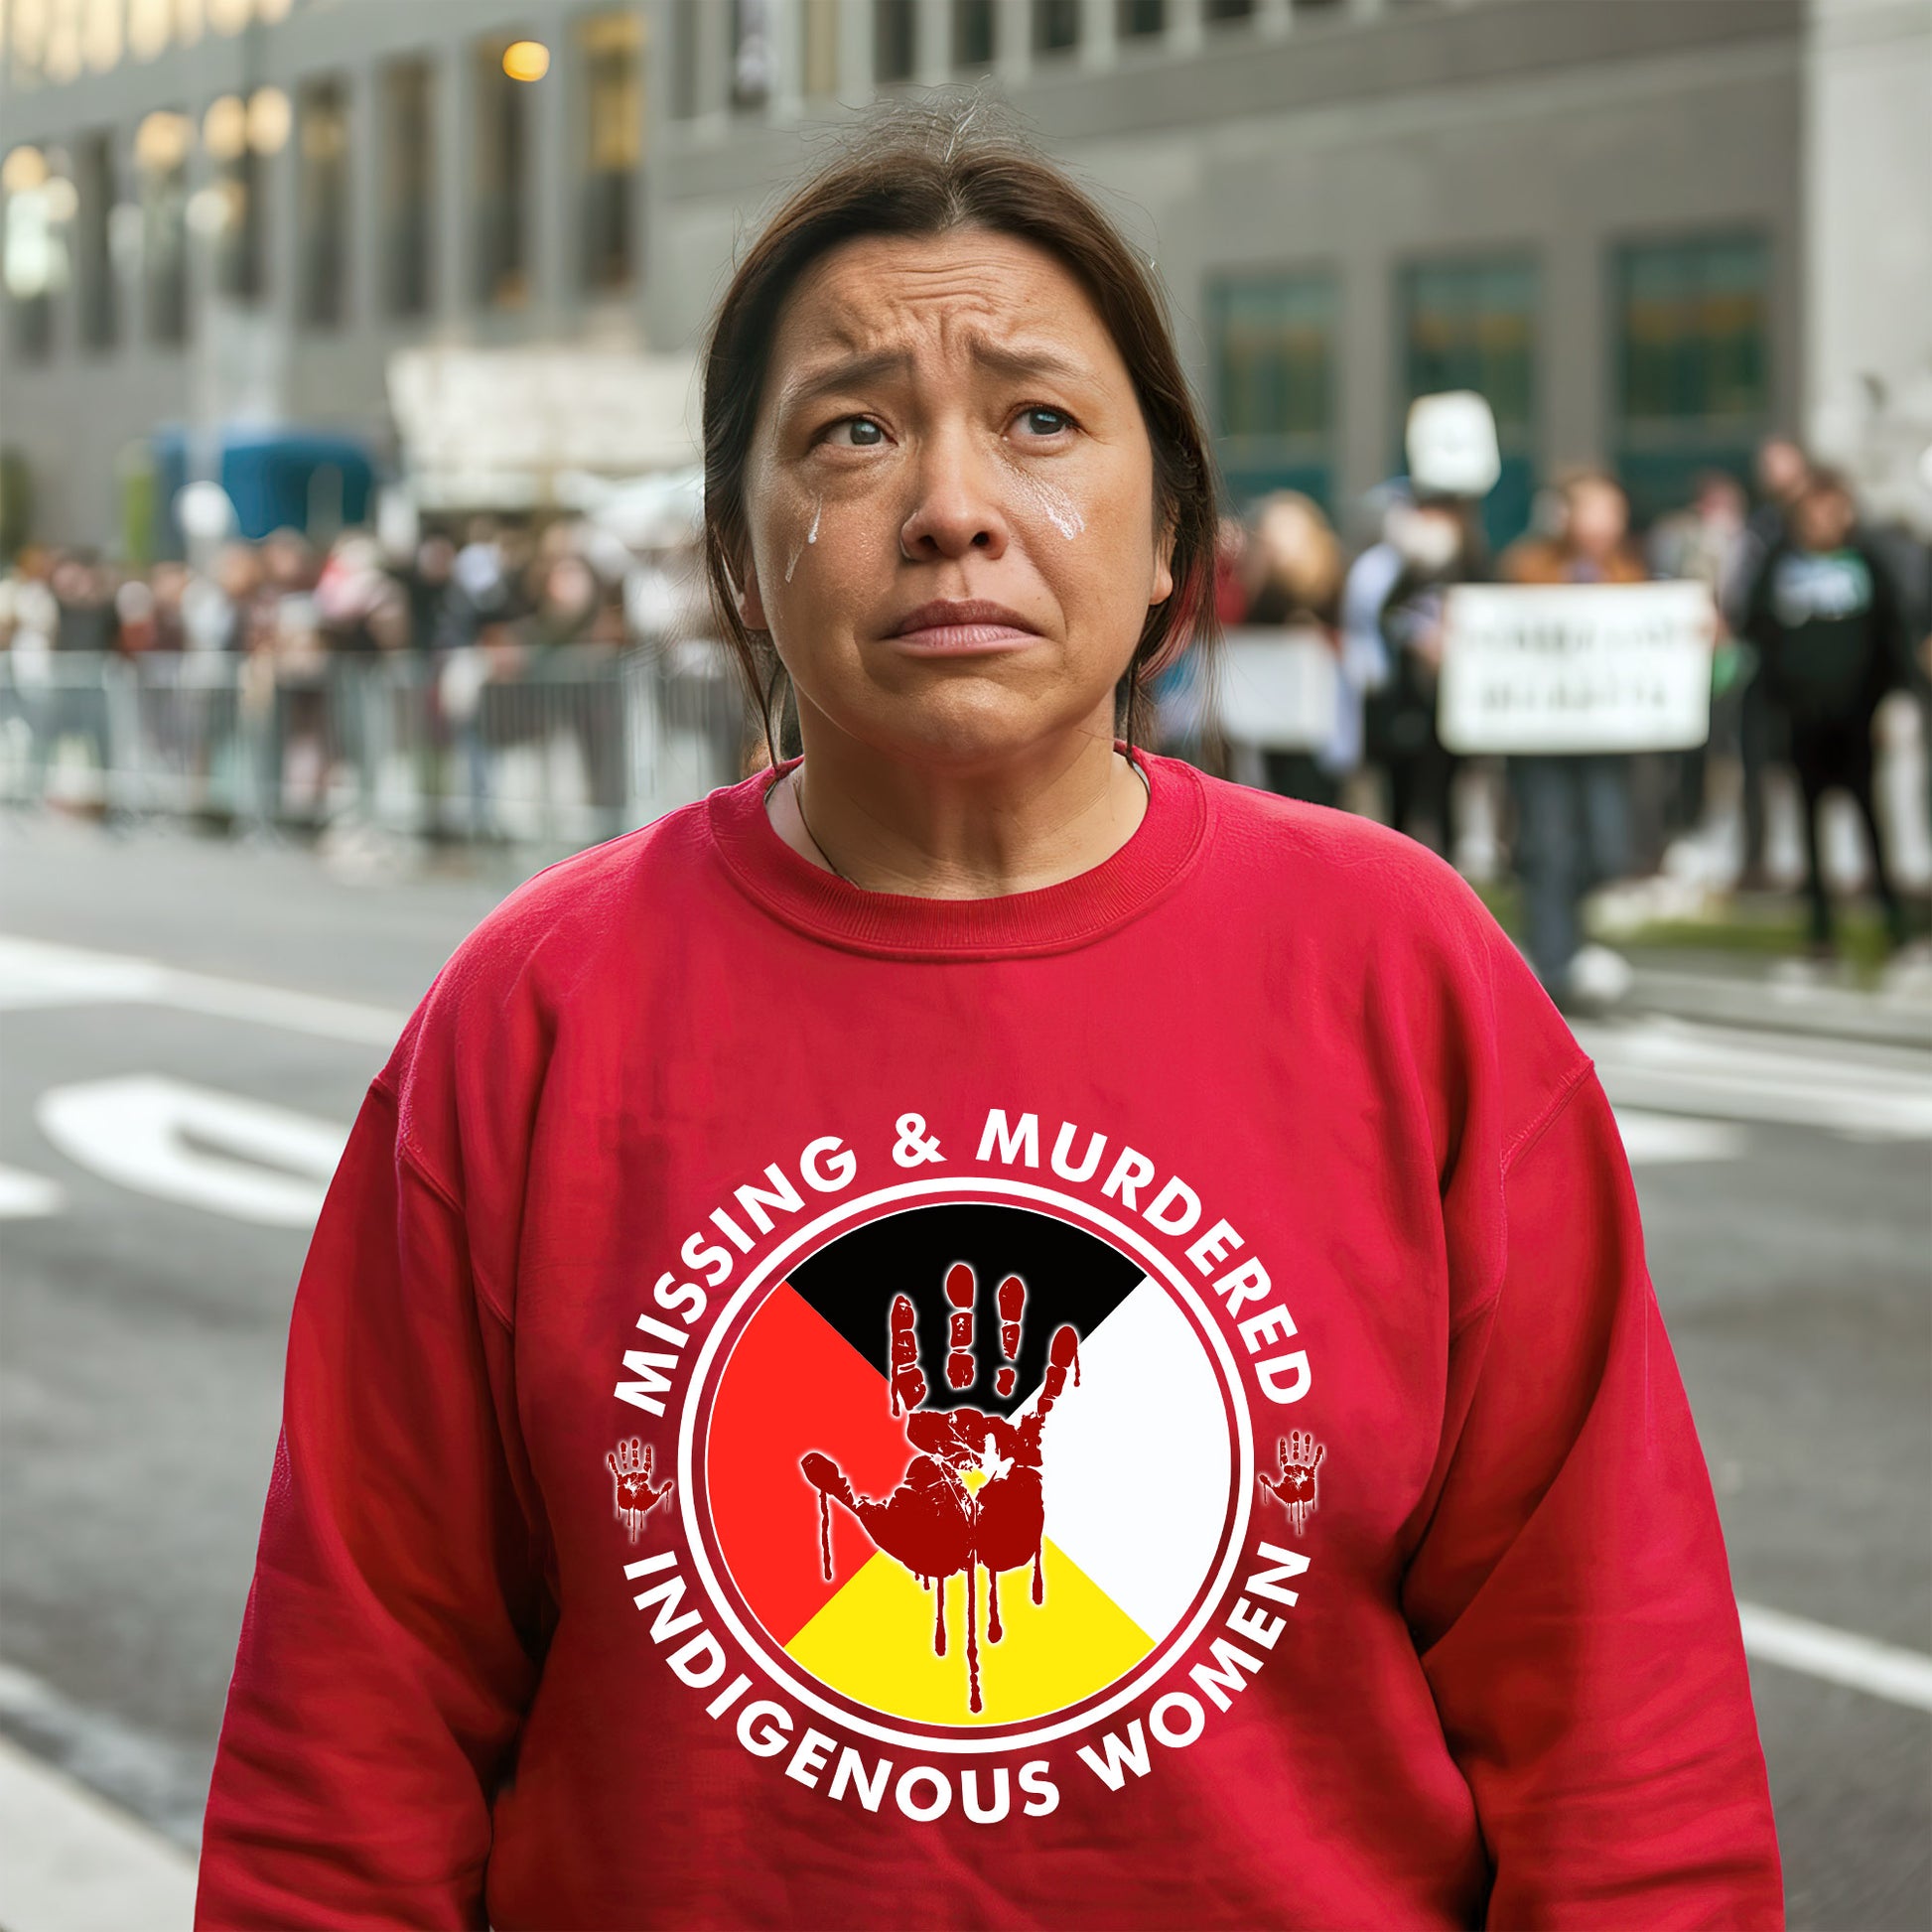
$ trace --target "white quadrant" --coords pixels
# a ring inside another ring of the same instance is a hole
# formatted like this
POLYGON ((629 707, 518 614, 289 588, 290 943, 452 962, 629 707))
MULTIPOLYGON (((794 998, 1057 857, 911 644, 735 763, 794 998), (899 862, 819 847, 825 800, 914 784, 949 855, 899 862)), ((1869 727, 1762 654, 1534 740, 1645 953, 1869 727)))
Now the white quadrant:
POLYGON ((1147 1278, 1080 1343, 1081 1385, 1069 1385, 1047 1421, 1043 1442, 1045 1532, 1157 1643, 1180 1622, 1209 1572, 1218 1548, 1231 1479, 1232 1457, 1223 1396, 1209 1355, 1186 1317, 1159 1283, 1147 1278))

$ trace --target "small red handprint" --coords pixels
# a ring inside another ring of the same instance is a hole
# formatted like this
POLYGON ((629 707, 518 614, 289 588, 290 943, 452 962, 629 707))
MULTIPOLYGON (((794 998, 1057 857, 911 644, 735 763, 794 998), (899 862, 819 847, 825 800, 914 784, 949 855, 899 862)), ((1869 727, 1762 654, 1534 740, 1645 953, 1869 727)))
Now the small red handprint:
POLYGON ((1325 1454, 1325 1448, 1316 1444, 1311 1432, 1293 1431, 1289 1437, 1278 1440, 1280 1474, 1273 1478, 1260 1474, 1257 1479, 1264 1491, 1285 1506, 1298 1537, 1306 1532, 1308 1518, 1317 1506, 1317 1484, 1316 1471, 1325 1454))
POLYGON ((625 1525, 630 1543, 636 1544, 648 1513, 672 1493, 675 1479, 667 1478, 659 1485, 652 1482, 654 1454, 652 1447, 634 1438, 620 1443, 616 1450, 607 1453, 606 1462, 614 1481, 614 1507, 619 1520, 625 1525))
MULTIPOLYGON (((935 1594, 934 1651, 946 1654, 945 1583, 960 1571, 966 1578, 968 1710, 982 1711, 978 1635, 978 1569, 988 1571, 988 1642, 1004 1638, 999 1605, 999 1573, 1032 1565, 1032 1601, 1044 1602, 1041 1432, 1070 1375, 1078 1385, 1078 1334, 1068 1323, 1054 1330, 1034 1411, 1018 1424, 968 1405, 943 1411, 924 1409, 928 1382, 918 1363, 917 1314, 909 1296, 898 1295, 889 1312, 888 1361, 893 1413, 904 1410, 907 1445, 916 1450, 897 1488, 883 1500, 860 1496, 832 1458, 814 1449, 800 1458, 800 1469, 819 1494, 822 1561, 826 1580, 831 1581, 830 1504, 834 1499, 853 1513, 878 1549, 897 1560, 935 1594)), ((978 1286, 972 1269, 961 1262, 949 1269, 945 1284, 949 1329, 948 1380, 955 1389, 971 1385, 970 1341, 978 1286)), ((1026 1284, 1009 1275, 998 1288, 1002 1353, 1018 1355, 1026 1284)), ((1001 1395, 1011 1394, 1014 1370, 1006 1365, 995 1377, 1001 1395)))

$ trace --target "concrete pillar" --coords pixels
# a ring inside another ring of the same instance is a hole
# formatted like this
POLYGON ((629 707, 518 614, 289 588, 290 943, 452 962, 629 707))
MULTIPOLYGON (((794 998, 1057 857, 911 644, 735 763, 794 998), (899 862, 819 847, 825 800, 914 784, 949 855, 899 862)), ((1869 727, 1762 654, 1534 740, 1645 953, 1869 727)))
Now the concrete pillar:
POLYGON ((1401 427, 1395 416, 1397 354, 1394 278, 1391 263, 1379 249, 1349 256, 1340 267, 1334 345, 1336 364, 1336 421, 1330 442, 1335 452, 1334 503, 1338 512, 1389 474, 1401 427))
POLYGON ((348 236, 346 254, 347 281, 341 326, 345 333, 381 323, 386 313, 382 285, 382 147, 377 137, 381 98, 378 69, 365 61, 344 71, 348 151, 348 236))
POLYGON ((436 211, 432 229, 437 256, 432 279, 433 310, 446 336, 466 337, 475 307, 475 177, 476 111, 475 55, 467 38, 441 44, 430 56, 434 64, 435 164, 432 191, 436 211))
POLYGON ((1032 73, 1032 0, 995 0, 994 17, 995 52, 994 70, 1003 84, 1010 89, 1024 85, 1032 73))
POLYGON ((698 57, 696 64, 697 93, 695 120, 722 138, 728 131, 730 111, 732 8, 723 0, 710 0, 697 8, 698 57))
POLYGON ((767 0, 767 16, 770 39, 770 74, 769 119, 781 123, 796 122, 804 113, 803 72, 803 10, 800 0, 767 0))
POLYGON ((850 106, 860 106, 871 99, 876 88, 872 0, 848 0, 840 9, 839 67, 840 76, 839 92, 841 100, 850 106))
POLYGON ((578 150, 582 125, 582 72, 566 20, 554 22, 549 72, 540 80, 523 86, 527 149, 523 194, 525 249, 531 296, 524 312, 524 331, 534 339, 551 335, 560 327, 563 317, 577 306, 580 224, 578 150))
POLYGON ((1805 50, 1802 243, 1797 263, 1785 248, 1772 292, 1774 316, 1802 278, 1802 345, 1774 340, 1773 353, 1800 372, 1798 426, 1823 457, 1848 467, 1874 514, 1901 517, 1932 534, 1932 479, 1920 475, 1921 454, 1932 444, 1932 234, 1925 211, 1926 102, 1932 98, 1932 9, 1919 0, 1812 0, 1805 50))
POLYGON ((1547 479, 1555 468, 1570 464, 1607 462, 1614 455, 1607 445, 1612 426, 1606 419, 1610 378, 1603 332, 1606 301, 1602 238, 1592 227, 1565 225, 1549 232, 1540 250, 1535 327, 1534 460, 1539 479, 1547 479))
POLYGON ((1081 68, 1092 70, 1103 70, 1114 67, 1118 57, 1118 0, 1082 0, 1081 38, 1078 58, 1081 68))
POLYGON ((1278 41, 1290 33, 1294 23, 1292 0, 1256 0, 1254 11, 1254 29, 1258 38, 1267 41, 1278 41))
POLYGON ((914 0, 914 45, 913 75, 917 84, 929 87, 944 86, 951 77, 952 58, 952 0, 914 0))

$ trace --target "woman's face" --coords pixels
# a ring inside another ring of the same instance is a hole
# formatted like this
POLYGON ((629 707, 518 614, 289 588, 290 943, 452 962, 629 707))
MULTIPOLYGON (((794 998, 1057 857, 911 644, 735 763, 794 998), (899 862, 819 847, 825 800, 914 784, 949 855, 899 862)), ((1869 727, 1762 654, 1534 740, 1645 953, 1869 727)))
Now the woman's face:
POLYGON ((1152 448, 1128 370, 1103 322, 1074 277, 1050 254, 1017 238, 970 228, 936 238, 859 237, 818 258, 786 301, 775 332, 745 481, 750 565, 740 569, 746 622, 769 630, 795 685, 807 738, 821 724, 879 753, 969 765, 993 761, 1075 728, 1112 736, 1112 696, 1153 605, 1172 593, 1171 534, 1156 535, 1152 448), (1001 606, 997 621, 922 607, 972 601, 1001 606))

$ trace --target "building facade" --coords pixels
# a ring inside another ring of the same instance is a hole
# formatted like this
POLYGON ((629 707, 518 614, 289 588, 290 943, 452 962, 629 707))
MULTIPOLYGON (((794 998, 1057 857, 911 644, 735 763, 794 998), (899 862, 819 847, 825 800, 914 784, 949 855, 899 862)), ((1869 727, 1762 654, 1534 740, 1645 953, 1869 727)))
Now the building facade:
POLYGON ((1491 527, 1520 528, 1535 483, 1569 461, 1613 462, 1648 507, 1680 496, 1698 467, 1738 464, 1769 429, 1818 434, 1905 506, 1916 449, 1932 436, 1932 250, 1920 173, 1932 87, 1932 0, 0 0, 0 177, 6 327, 0 353, 0 448, 30 480, 38 535, 116 545, 156 426, 291 425, 386 441, 385 360, 405 344, 694 347, 745 233, 837 128, 884 94, 954 84, 991 85, 1094 189, 1158 265, 1235 495, 1293 483, 1341 511, 1399 465, 1407 400, 1439 387, 1478 387, 1495 407, 1505 461, 1491 527))

